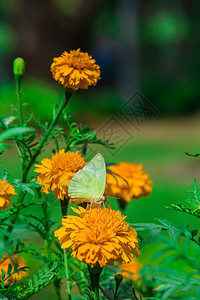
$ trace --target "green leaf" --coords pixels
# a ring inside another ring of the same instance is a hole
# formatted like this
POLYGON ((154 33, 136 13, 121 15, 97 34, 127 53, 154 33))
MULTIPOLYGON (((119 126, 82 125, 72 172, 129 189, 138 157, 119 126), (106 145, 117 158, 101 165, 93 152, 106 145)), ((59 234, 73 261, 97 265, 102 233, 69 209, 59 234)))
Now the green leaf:
POLYGON ((1 180, 7 180, 8 174, 8 173, 5 167, 2 165, 2 171, 1 180))
POLYGON ((200 218, 200 209, 195 208, 197 209, 187 207, 184 205, 180 204, 174 205, 176 204, 171 204, 171 206, 170 207, 166 207, 167 209, 179 211, 184 212, 188 214, 190 214, 197 217, 198 218, 200 218))
POLYGON ((13 127, 15 128, 8 129, 3 132, 0 136, 0 143, 4 141, 12 138, 21 136, 22 135, 35 130, 34 128, 28 127, 13 127))
POLYGON ((14 183, 12 183, 14 186, 20 189, 25 193, 26 192, 32 196, 35 197, 35 192, 30 188, 37 186, 35 183, 22 183, 20 179, 16 179, 15 178, 14 183))
POLYGON ((167 289, 167 291, 162 295, 161 300, 169 299, 169 298, 179 287, 179 285, 173 285, 171 288, 167 289))
POLYGON ((192 284, 188 284, 181 289, 181 290, 185 292, 186 292, 193 288, 194 285, 192 284))
POLYGON ((32 287, 33 284, 31 279, 29 279, 28 282, 29 287, 32 287))
POLYGON ((5 115, 0 118, 0 128, 2 129, 6 129, 8 128, 10 123, 11 123, 18 118, 17 116, 10 114, 6 115, 5 115))
POLYGON ((40 270, 38 270, 39 278, 42 278, 43 276, 43 272, 40 270))
POLYGON ((11 148, 11 146, 6 145, 2 143, 0 143, 0 153, 4 152, 6 149, 11 148))
MULTIPOLYGON (((186 152, 184 153, 187 155, 193 157, 198 157, 200 154, 200 152, 199 152, 193 154, 186 152)), ((199 150, 198 149, 198 151, 199 151, 199 150)))
POLYGON ((1 270, 1 279, 4 280, 5 276, 5 272, 2 268, 1 270))
POLYGON ((12 268, 13 268, 11 264, 8 265, 7 274, 10 274, 12 270, 12 268))
POLYGON ((191 231, 192 238, 194 238, 198 233, 198 231, 199 230, 195 229, 191 231))
POLYGON ((36 275, 34 273, 33 278, 35 285, 38 281, 38 279, 36 275))

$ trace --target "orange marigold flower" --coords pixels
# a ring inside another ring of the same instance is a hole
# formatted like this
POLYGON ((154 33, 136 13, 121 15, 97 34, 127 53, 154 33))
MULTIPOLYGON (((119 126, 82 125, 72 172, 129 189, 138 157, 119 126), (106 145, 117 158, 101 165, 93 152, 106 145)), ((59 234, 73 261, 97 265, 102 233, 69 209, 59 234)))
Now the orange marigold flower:
POLYGON ((0 178, 0 210, 5 209, 9 207, 12 201, 11 198, 14 195, 16 195, 15 191, 14 186, 10 185, 7 180, 1 180, 0 178))
POLYGON ((121 271, 120 274, 125 278, 128 280, 130 280, 137 281, 139 278, 139 271, 141 270, 142 266, 135 257, 130 263, 126 264, 127 263, 122 263, 120 266, 121 271))
POLYGON ((68 186, 70 181, 77 172, 84 167, 86 163, 85 160, 78 151, 74 152, 65 152, 64 148, 55 154, 52 154, 52 158, 46 158, 41 161, 41 165, 35 165, 37 168, 33 171, 41 174, 36 178, 39 184, 43 185, 42 191, 47 194, 52 190, 55 198, 63 200, 67 196, 68 190, 68 186))
POLYGON ((72 250, 72 256, 85 263, 93 267, 98 263, 102 267, 108 265, 112 265, 116 261, 122 261, 127 263, 133 260, 133 252, 137 255, 139 254, 139 248, 136 230, 132 228, 124 221, 126 217, 122 215, 119 211, 112 210, 110 207, 104 208, 105 207, 89 209, 86 210, 81 207, 78 209, 73 209, 79 216, 68 216, 62 219, 62 227, 55 232, 55 236, 59 239, 62 248, 68 250, 70 246, 72 250))
POLYGON ((81 52, 79 48, 78 50, 71 50, 69 54, 66 50, 60 57, 54 58, 53 62, 51 66, 51 71, 55 80, 62 84, 66 88, 70 88, 74 90, 83 89, 88 89, 89 86, 93 85, 95 86, 97 82, 100 78, 100 67, 95 63, 95 59, 92 59, 92 56, 89 56, 88 53, 81 52))
POLYGON ((149 179, 149 175, 143 170, 143 167, 140 163, 139 165, 131 163, 122 162, 116 165, 109 166, 109 168, 113 174, 107 174, 107 182, 105 194, 108 196, 112 196, 124 200, 125 202, 129 202, 133 199, 138 199, 142 197, 149 196, 152 190, 152 186, 153 182, 149 179))
MULTIPOLYGON (((7 274, 9 263, 12 267, 11 272, 15 271, 14 270, 14 263, 16 263, 18 265, 18 269, 26 266, 26 263, 24 259, 15 255, 12 256, 12 260, 4 255, 0 263, 0 280, 2 280, 2 269, 5 273, 5 279, 8 274, 8 272, 7 274)), ((19 271, 19 272, 12 275, 6 280, 4 282, 5 285, 11 283, 9 282, 13 282, 21 280, 22 278, 27 276, 27 271, 19 271)))

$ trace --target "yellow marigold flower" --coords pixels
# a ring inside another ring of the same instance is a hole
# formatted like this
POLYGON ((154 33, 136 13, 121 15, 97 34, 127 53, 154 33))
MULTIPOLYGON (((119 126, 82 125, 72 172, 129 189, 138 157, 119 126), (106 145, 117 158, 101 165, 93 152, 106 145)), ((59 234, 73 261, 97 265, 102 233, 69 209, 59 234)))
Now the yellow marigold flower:
POLYGON ((15 191, 14 186, 10 185, 7 180, 1 180, 0 178, 0 210, 5 209, 9 207, 12 201, 11 198, 14 195, 16 195, 15 191))
POLYGON ((60 57, 54 58, 53 62, 51 66, 51 71, 55 80, 62 84, 66 88, 70 88, 74 90, 83 89, 88 89, 89 86, 93 85, 95 86, 97 82, 100 78, 100 67, 95 63, 95 59, 92 59, 92 56, 89 56, 88 53, 81 52, 79 48, 78 50, 71 50, 69 54, 66 50, 60 57))
POLYGON ((152 190, 152 186, 153 182, 149 179, 149 175, 143 170, 143 167, 140 163, 139 165, 131 163, 122 162, 116 165, 109 166, 109 168, 113 174, 107 174, 107 182, 105 194, 108 196, 112 196, 124 200, 125 202, 129 202, 133 199, 138 199, 142 197, 149 196, 152 190))
POLYGON ((52 158, 46 158, 41 161, 41 165, 35 165, 37 168, 33 171, 41 174, 36 178, 39 184, 43 185, 41 191, 47 194, 52 190, 55 198, 63 200, 67 196, 68 190, 68 186, 70 181, 77 172, 84 167, 86 163, 85 160, 78 151, 74 152, 65 152, 64 148, 55 154, 52 154, 52 158))
POLYGON ((85 263, 93 267, 98 263, 102 267, 108 265, 112 265, 116 261, 123 261, 127 263, 133 260, 133 252, 137 255, 139 254, 139 248, 136 230, 132 228, 124 221, 126 217, 122 215, 119 211, 112 210, 110 207, 106 208, 95 208, 86 210, 81 207, 78 209, 73 209, 79 216, 68 216, 62 219, 62 227, 55 232, 55 236, 59 239, 62 248, 68 250, 70 246, 72 250, 72 256, 85 263))
MULTIPOLYGON (((12 260, 4 255, 0 263, 0 280, 2 280, 2 269, 5 273, 5 277, 6 279, 9 264, 11 264, 12 268, 11 272, 15 271, 14 270, 14 263, 17 263, 18 267, 18 269, 26 266, 26 263, 24 259, 15 255, 12 256, 12 260)), ((5 279, 4 284, 8 284, 11 282, 13 282, 21 280, 22 278, 27 276, 27 271, 21 271, 18 273, 16 273, 12 275, 6 280, 5 279)))
POLYGON ((126 264, 127 263, 122 263, 120 266, 121 271, 120 274, 125 278, 128 280, 130 280, 137 281, 139 278, 139 271, 141 270, 142 266, 138 261, 138 260, 134 258, 130 263, 126 264))

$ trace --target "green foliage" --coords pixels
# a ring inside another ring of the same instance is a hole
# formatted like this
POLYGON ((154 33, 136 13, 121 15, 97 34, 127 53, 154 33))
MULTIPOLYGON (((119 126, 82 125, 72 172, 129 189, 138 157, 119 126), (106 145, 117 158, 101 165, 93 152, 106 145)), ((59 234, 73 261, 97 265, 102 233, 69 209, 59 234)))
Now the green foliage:
POLYGON ((61 133, 64 138, 64 140, 66 144, 66 151, 69 151, 70 149, 74 149, 79 146, 82 145, 82 154, 85 155, 87 151, 88 144, 98 144, 108 148, 113 149, 114 147, 112 143, 111 143, 107 140, 101 140, 97 138, 96 133, 91 131, 94 130, 87 125, 81 126, 74 122, 71 122, 71 116, 64 114, 63 116, 66 123, 69 129, 70 135, 66 134, 62 129, 61 133))
MULTIPOLYGON (((58 262, 55 262, 52 266, 44 265, 43 269, 43 273, 40 269, 38 272, 38 276, 34 275, 34 276, 33 280, 29 279, 28 282, 28 287, 22 284, 19 285, 11 284, 7 287, 8 286, 5 287, 1 284, 0 296, 6 297, 5 299, 11 300, 19 299, 24 300, 29 298, 33 295, 40 291, 42 289, 46 287, 54 282, 55 278, 59 276, 58 269, 59 271, 60 266, 58 262)), ((22 271, 23 267, 17 270, 22 271)), ((10 277, 12 274, 11 272, 10 277)), ((13 273, 14 274, 17 272, 13 273)))
POLYGON ((193 154, 186 152, 184 153, 187 155, 193 157, 198 157, 200 154, 200 150, 198 150, 198 152, 193 154))
POLYGON ((23 193, 27 193, 34 197, 35 197, 35 193, 33 189, 33 188, 37 188, 41 186, 40 185, 36 183, 30 182, 32 183, 22 183, 20 179, 15 179, 13 183, 11 184, 17 188, 19 188, 23 193))
POLYGON ((187 198, 184 204, 171 204, 171 206, 166 208, 168 208, 174 210, 181 211, 190 214, 199 218, 200 218, 200 189, 197 187, 196 178, 193 183, 193 190, 190 190, 186 192, 187 194, 187 198))
MULTIPOLYGON (((198 288, 200 279, 198 275, 200 267, 200 262, 195 258, 199 257, 199 250, 200 242, 197 237, 198 233, 198 230, 191 230, 189 226, 183 227, 179 227, 165 220, 158 220, 160 224, 154 223, 142 223, 134 224, 137 231, 148 231, 148 243, 149 241, 149 235, 152 236, 152 243, 160 244, 160 249, 153 255, 152 259, 155 260, 159 259, 163 265, 154 267, 146 266, 141 272, 141 277, 143 281, 149 287, 150 283, 152 286, 153 296, 159 296, 160 300, 168 299, 174 294, 182 295, 190 291, 198 297, 199 295, 199 290, 198 288), (194 270, 189 274, 173 268, 169 268, 168 265, 177 262, 178 260, 183 261, 188 265, 188 267, 194 270)), ((144 295, 145 292, 145 284, 140 288, 144 295)))

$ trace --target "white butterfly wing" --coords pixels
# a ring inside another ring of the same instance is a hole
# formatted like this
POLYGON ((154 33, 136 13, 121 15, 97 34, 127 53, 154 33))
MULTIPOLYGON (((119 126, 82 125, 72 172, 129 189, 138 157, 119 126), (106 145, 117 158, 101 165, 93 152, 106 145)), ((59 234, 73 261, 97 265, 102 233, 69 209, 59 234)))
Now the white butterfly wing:
POLYGON ((76 198, 83 199, 87 201, 92 201, 90 200, 95 199, 97 200, 101 199, 103 195, 105 190, 106 176, 106 169, 105 162, 103 157, 99 152, 84 168, 77 172, 70 182, 68 189, 68 194, 70 198, 76 198))

